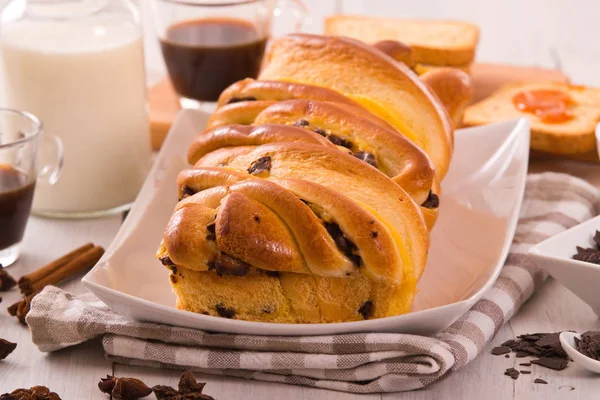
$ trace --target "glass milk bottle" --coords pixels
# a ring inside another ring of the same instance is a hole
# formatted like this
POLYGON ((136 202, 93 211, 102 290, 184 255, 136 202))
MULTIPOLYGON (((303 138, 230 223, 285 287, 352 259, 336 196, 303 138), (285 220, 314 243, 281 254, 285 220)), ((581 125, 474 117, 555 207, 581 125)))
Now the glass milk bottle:
POLYGON ((5 107, 27 111, 42 119, 45 130, 60 137, 64 145, 64 164, 60 178, 55 185, 38 184, 32 207, 37 214, 61 217, 87 217, 122 211, 134 200, 142 184, 149 167, 151 154, 142 40, 139 13, 130 0, 11 0, 0 15, 0 51, 2 100, 5 107))

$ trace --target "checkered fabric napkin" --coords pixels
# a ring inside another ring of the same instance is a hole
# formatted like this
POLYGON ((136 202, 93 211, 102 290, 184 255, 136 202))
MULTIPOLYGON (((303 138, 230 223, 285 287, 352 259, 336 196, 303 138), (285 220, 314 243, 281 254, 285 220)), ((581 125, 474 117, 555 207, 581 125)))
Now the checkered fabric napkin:
POLYGON ((547 173, 529 176, 517 231, 507 260, 500 276, 494 285, 477 304, 450 327, 433 338, 402 334, 366 333, 308 337, 283 337, 213 334, 197 330, 133 321, 111 310, 91 294, 76 296, 54 287, 48 287, 34 298, 27 320, 32 333, 33 342, 44 352, 57 350, 103 335, 103 345, 108 358, 118 363, 177 369, 191 368, 206 373, 285 383, 358 393, 407 391, 424 387, 439 380, 473 360, 501 327, 545 280, 546 276, 527 259, 526 252, 534 244, 594 216, 600 200, 599 191, 583 181, 567 175, 547 173))

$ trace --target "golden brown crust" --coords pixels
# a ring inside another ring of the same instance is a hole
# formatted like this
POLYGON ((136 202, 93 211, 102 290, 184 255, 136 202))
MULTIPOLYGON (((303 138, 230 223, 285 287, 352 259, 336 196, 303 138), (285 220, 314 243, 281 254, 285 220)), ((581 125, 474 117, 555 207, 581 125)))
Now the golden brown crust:
MULTIPOLYGON (((309 181, 337 191, 365 207, 371 212, 380 215, 380 219, 407 246, 412 247, 407 251, 405 264, 412 265, 414 276, 419 277, 424 269, 429 239, 429 235, 419 206, 409 197, 407 193, 385 175, 374 168, 366 168, 362 162, 353 156, 317 145, 301 143, 276 143, 254 147, 243 147, 232 153, 229 149, 221 149, 208 154, 195 163, 197 168, 212 167, 218 165, 226 165, 241 171, 248 170, 253 163, 265 157, 269 157, 270 169, 263 179, 299 179, 309 181)), ((188 182, 180 181, 189 186, 188 182)))
POLYGON ((359 104, 340 93, 327 88, 313 85, 286 82, 262 80, 258 81, 250 78, 246 78, 233 84, 224 91, 219 98, 217 106, 219 108, 229 104, 234 99, 244 99, 253 98, 259 101, 269 100, 272 101, 281 101, 295 99, 307 99, 329 101, 351 105, 360 108, 359 104))
POLYGON ((288 126, 280 124, 266 124, 257 126, 229 125, 209 130, 199 135, 189 148, 188 155, 188 162, 193 165, 204 155, 223 147, 255 146, 263 144, 279 142, 301 142, 317 144, 332 148, 336 148, 332 143, 316 133, 298 127, 288 126))
POLYGON ((395 130, 388 128, 374 120, 379 118, 373 117, 365 118, 352 107, 327 102, 303 100, 292 100, 277 103, 269 107, 257 116, 256 124, 266 123, 285 124, 303 123, 305 130, 318 131, 325 135, 336 143, 343 143, 339 148, 346 152, 360 155, 369 154, 373 155, 371 162, 374 166, 398 183, 419 205, 425 201, 431 188, 434 173, 433 166, 426 154, 406 138, 398 134, 395 130))
POLYGON ((455 128, 461 125, 465 109, 471 102, 473 98, 473 88, 471 78, 467 73, 456 68, 446 67, 448 68, 440 68, 432 70, 421 75, 421 79, 430 86, 433 91, 444 105, 455 128))
POLYGON ((412 69, 414 62, 413 57, 413 53, 412 48, 408 45, 399 41, 395 40, 381 40, 373 44, 374 47, 386 54, 395 60, 403 63, 412 69))
POLYGON ((243 101, 225 105, 219 108, 212 114, 207 123, 206 128, 207 129, 233 124, 249 125, 253 123, 257 115, 268 106, 276 103, 276 100, 258 100, 256 101, 243 101))
POLYGON ((452 151, 452 128, 448 117, 443 107, 423 82, 407 66, 397 62, 373 47, 351 39, 302 34, 293 34, 274 40, 267 54, 264 67, 260 75, 259 79, 289 81, 322 86, 335 90, 351 98, 392 125, 399 131, 423 148, 430 157, 436 168, 436 172, 441 179, 447 171, 452 151))

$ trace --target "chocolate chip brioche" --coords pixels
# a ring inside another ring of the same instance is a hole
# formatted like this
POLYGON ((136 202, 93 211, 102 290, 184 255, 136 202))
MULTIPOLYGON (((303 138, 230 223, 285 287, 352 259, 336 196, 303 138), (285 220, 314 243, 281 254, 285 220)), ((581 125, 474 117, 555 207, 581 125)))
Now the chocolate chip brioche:
POLYGON ((158 255, 165 264, 173 268, 172 285, 178 296, 178 306, 192 311, 224 316, 222 310, 230 310, 236 318, 280 322, 332 322, 374 318, 409 312, 417 281, 425 266, 428 243, 428 232, 419 208, 401 188, 383 174, 350 155, 316 144, 294 142, 268 144, 252 147, 238 147, 234 153, 225 147, 201 157, 194 169, 183 171, 178 179, 182 198, 168 226, 158 255), (228 290, 215 290, 215 280, 228 290))
MULTIPOLYGON (((409 100, 398 100, 404 95, 397 95, 390 109, 399 113, 391 119, 373 104, 388 105, 370 89, 365 89, 362 98, 357 86, 348 91, 334 81, 297 79, 291 64, 283 68, 291 74, 269 72, 276 78, 266 81, 244 80, 233 85, 224 92, 206 130, 189 147, 188 160, 192 167, 181 172, 178 177, 179 201, 167 226, 156 257, 171 270, 170 282, 177 297, 177 308, 208 315, 252 321, 287 323, 322 323, 352 321, 402 314, 410 311, 416 291, 416 285, 426 265, 430 229, 437 215, 440 173, 427 151, 445 146, 448 158, 437 158, 444 169, 451 150, 451 134, 447 116, 437 98, 421 83, 413 83, 413 72, 398 69, 385 79, 378 70, 365 69, 365 87, 380 79, 384 82, 401 81, 409 100), (398 125, 411 126, 412 139, 398 130, 398 125), (419 106, 400 114, 401 104, 419 106), (423 121, 409 125, 397 121, 413 121, 418 114, 423 121), (429 117, 432 129, 419 131, 429 117)), ((343 41, 337 55, 324 63, 345 63, 346 48, 359 47, 351 55, 367 53, 388 63, 388 57, 376 50, 371 54, 359 44, 343 41)), ((309 47, 329 39, 310 36, 301 40, 310 42, 299 53, 313 59, 309 47)), ((297 59, 295 50, 288 49, 285 56, 297 59)), ((321 75, 322 69, 318 66, 312 73, 321 75)), ((386 68, 399 64, 391 61, 386 68)))

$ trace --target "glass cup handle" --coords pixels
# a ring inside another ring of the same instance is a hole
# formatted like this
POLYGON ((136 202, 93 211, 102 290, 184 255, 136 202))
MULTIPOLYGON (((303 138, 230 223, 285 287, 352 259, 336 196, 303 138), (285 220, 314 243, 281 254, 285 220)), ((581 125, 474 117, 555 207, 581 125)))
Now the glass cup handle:
POLYGON ((59 180, 64 160, 64 153, 62 140, 56 135, 44 131, 42 138, 42 144, 40 152, 40 166, 38 170, 38 182, 41 182, 53 185, 59 180))
POLYGON ((282 7, 278 4, 285 3, 291 3, 292 7, 292 14, 295 20, 294 31, 300 31, 302 27, 310 22, 310 13, 304 2, 301 0, 279 0, 277 6, 273 10, 273 16, 276 18, 280 16, 283 12, 282 7))

